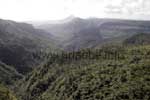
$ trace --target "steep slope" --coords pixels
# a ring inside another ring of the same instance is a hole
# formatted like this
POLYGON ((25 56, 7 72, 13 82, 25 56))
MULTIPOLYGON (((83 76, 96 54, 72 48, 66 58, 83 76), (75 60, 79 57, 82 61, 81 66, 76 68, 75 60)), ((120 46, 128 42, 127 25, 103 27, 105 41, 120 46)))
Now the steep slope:
POLYGON ((1 62, 0 63, 0 82, 3 84, 7 85, 11 85, 17 80, 21 79, 22 77, 22 75, 17 72, 14 68, 5 64, 1 62))
POLYGON ((13 21, 5 20, 0 20, 0 61, 1 61, 7 65, 13 66, 18 72, 24 74, 30 71, 31 71, 32 67, 41 62, 39 61, 33 57, 33 53, 40 52, 38 51, 43 51, 50 48, 50 47, 54 47, 54 40, 52 35, 51 34, 41 30, 37 29, 35 29, 32 25, 24 23, 18 23, 13 21))
POLYGON ((97 50, 88 51, 91 49, 89 49, 76 52, 68 53, 50 58, 46 63, 36 70, 27 76, 20 84, 18 95, 24 100, 150 100, 150 88, 149 84, 150 84, 149 68, 150 64, 149 59, 150 46, 142 46, 129 48, 127 47, 118 47, 112 46, 110 47, 105 47, 98 50, 101 52, 101 56, 97 50), (90 51, 90 56, 83 56, 83 54, 89 54, 90 51), (136 57, 134 54, 136 50, 137 52, 136 57), (67 59, 67 54, 69 58, 67 59), (99 56, 99 58, 96 57, 99 56))

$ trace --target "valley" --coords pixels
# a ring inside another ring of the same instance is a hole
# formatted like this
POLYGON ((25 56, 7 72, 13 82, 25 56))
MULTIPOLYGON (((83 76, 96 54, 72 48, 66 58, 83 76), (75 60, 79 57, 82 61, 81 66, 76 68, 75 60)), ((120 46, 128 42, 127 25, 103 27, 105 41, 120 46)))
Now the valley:
POLYGON ((18 22, 0 19, 0 100, 149 100, 150 98, 150 39, 150 21, 123 20, 119 19, 107 19, 93 18, 85 19, 74 17, 70 17, 58 22, 49 22, 49 21, 40 23, 36 22, 18 22))

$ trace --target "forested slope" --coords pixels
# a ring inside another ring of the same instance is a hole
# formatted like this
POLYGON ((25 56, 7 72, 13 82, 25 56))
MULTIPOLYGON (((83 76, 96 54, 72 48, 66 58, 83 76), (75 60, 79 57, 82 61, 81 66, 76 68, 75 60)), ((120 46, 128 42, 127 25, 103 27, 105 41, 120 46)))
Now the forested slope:
POLYGON ((138 34, 137 34, 129 38, 124 41, 124 44, 129 45, 150 45, 150 34, 142 33, 138 34))
POLYGON ((98 54, 98 52, 94 50, 89 50, 89 49, 76 52, 68 53, 73 54, 72 59, 66 59, 68 54, 61 54, 57 56, 51 56, 41 67, 34 71, 30 74, 23 80, 19 83, 18 96, 23 100, 149 100, 150 98, 150 75, 149 77, 150 71, 150 46, 146 46, 128 47, 116 46, 104 47, 98 50, 103 53, 98 54), (87 53, 90 51, 90 57, 82 58, 81 54, 87 53))
POLYGON ((35 58, 34 59, 33 53, 39 52, 41 51, 45 51, 52 48, 55 49, 54 40, 52 35, 51 34, 41 30, 37 29, 35 29, 32 25, 24 23, 20 23, 8 20, 4 20, 0 19, 0 61, 16 69, 16 71, 17 71, 22 74, 25 74, 31 71, 36 64, 37 66, 40 62, 41 61, 35 58))
POLYGON ((15 96, 12 94, 12 92, 7 89, 7 88, 0 84, 0 100, 17 100, 15 96))
POLYGON ((18 80, 22 78, 22 75, 17 72, 12 66, 9 66, 1 62, 0 63, 0 82, 4 84, 9 85, 13 84, 16 80, 18 80))

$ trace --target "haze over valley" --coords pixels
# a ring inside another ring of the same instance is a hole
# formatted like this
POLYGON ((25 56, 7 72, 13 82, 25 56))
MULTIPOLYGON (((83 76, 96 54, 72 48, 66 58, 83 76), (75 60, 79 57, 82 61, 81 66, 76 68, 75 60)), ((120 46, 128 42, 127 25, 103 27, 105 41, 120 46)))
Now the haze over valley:
POLYGON ((150 100, 150 18, 150 0, 72 0, 29 0, 0 0, 0 79, 0 100, 150 100))

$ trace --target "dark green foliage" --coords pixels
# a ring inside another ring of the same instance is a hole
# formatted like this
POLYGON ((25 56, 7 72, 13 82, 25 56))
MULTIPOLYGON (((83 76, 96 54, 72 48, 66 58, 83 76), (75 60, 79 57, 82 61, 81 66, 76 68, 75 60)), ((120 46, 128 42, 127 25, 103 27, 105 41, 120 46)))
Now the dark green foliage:
POLYGON ((150 44, 150 34, 140 33, 142 34, 138 34, 131 37, 125 40, 124 43, 126 45, 146 45, 150 44))
POLYGON ((7 85, 11 85, 17 80, 21 79, 22 77, 22 75, 17 72, 12 66, 9 66, 1 62, 0 63, 0 83, 2 83, 7 85))
MULTIPOLYGON (((17 23, 12 21, 4 20, 0 20, 0 84, 4 84, 14 90, 19 99, 20 100, 150 100, 150 59, 150 46, 148 46, 150 42, 149 40, 150 36, 149 34, 139 34, 125 40, 124 43, 127 47, 116 45, 103 46, 99 49, 85 49, 91 47, 99 47, 100 42, 106 42, 116 41, 130 37, 129 32, 132 35, 138 32, 143 32, 147 33, 149 29, 147 30, 143 30, 148 28, 149 23, 132 21, 130 24, 128 21, 115 22, 111 21, 108 24, 107 22, 97 27, 96 20, 88 27, 86 27, 86 24, 84 29, 80 29, 80 26, 84 26, 84 24, 79 26, 81 20, 75 20, 75 26, 79 27, 79 31, 72 36, 68 36, 70 40, 62 42, 66 45, 60 45, 66 48, 66 50, 76 50, 71 52, 60 52, 56 53, 57 51, 54 46, 55 42, 52 38, 53 36, 48 33, 41 30, 35 29, 29 24, 21 23, 17 23), (129 30, 136 25, 141 28, 129 30), (22 80, 18 81, 21 77, 25 77, 22 80), (99 27, 103 29, 100 33, 99 27), (91 27, 95 22, 96 26, 91 27), (77 50, 81 48, 86 48, 82 50, 77 50), (127 30, 126 26, 131 27, 127 30), (119 30, 115 29, 119 26, 119 30), (19 82, 15 84, 16 80, 19 82), (129 47, 130 44, 133 47, 129 47), (54 49, 50 49, 51 46, 54 49), (14 87, 11 87, 13 83, 14 87), (110 30, 114 30, 113 32, 110 30), (101 34, 106 33, 108 34, 101 34)), ((0 100, 16 100, 11 91, 4 87, 5 86, 0 85, 0 100)), ((73 29, 78 30, 74 26, 73 29)))
POLYGON ((15 97, 12 93, 12 92, 7 89, 7 88, 0 84, 0 100, 17 100, 15 97))
MULTIPOLYGON (((23 80, 19 83, 18 96, 23 100, 149 100, 150 98, 150 75, 149 77, 150 71, 150 55, 148 55, 150 51, 150 47, 149 46, 127 47, 122 48, 120 47, 111 46, 109 47, 103 47, 102 49, 107 55, 112 55, 112 51, 116 51, 120 53, 122 57, 118 59, 107 59, 102 56, 98 59, 91 59, 81 58, 74 60, 70 60, 65 58, 61 54, 56 57, 50 57, 42 66, 31 73, 23 80)), ((89 51, 88 48, 87 50, 83 50, 76 52, 74 52, 75 56, 78 56, 78 52, 83 53, 89 51)), ((92 52, 92 56, 95 56, 94 50, 89 50, 92 52)))

